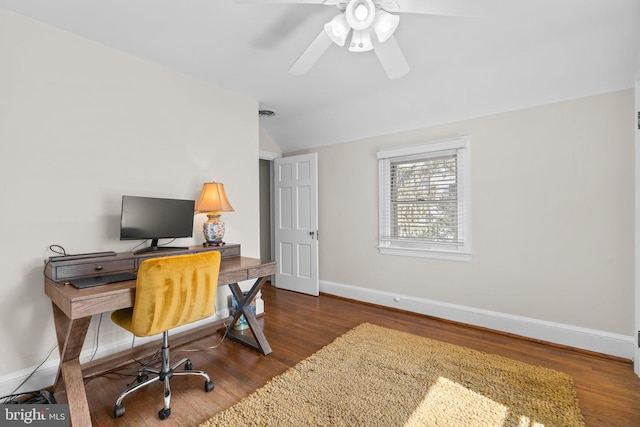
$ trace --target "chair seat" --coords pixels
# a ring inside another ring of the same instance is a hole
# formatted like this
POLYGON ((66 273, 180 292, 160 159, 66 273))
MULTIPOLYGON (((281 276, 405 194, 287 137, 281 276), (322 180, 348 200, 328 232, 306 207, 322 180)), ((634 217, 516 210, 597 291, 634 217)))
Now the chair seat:
POLYGON ((129 307, 131 308, 126 308, 117 310, 111 313, 111 320, 117 325, 127 330, 128 331, 133 333, 133 307, 129 307))

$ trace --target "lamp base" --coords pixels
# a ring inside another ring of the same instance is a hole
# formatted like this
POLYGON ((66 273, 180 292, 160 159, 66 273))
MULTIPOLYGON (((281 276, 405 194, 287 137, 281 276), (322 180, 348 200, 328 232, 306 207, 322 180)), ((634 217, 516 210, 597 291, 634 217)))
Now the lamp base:
POLYGON ((205 240, 205 246, 219 246, 223 243, 223 239, 225 232, 225 225, 218 213, 213 212, 208 214, 207 213, 208 220, 203 223, 203 232, 205 240))
POLYGON ((223 242, 205 242, 201 245, 204 247, 216 247, 223 246, 227 243, 223 242))

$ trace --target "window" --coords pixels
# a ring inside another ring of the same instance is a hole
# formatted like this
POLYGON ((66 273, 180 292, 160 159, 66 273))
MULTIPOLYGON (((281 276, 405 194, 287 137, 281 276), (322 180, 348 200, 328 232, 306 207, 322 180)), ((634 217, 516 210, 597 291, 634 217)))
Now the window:
POLYGON ((379 251, 383 254, 416 256, 445 259, 470 260, 470 213, 469 150, 467 136, 421 144, 407 147, 378 151, 379 171, 379 251))

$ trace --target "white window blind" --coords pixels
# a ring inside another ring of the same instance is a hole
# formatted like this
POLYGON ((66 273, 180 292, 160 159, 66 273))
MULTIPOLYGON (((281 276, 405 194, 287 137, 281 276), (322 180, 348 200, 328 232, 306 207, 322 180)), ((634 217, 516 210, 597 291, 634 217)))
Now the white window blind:
POLYGON ((469 213, 468 154, 468 138, 457 138, 452 140, 440 141, 402 148, 382 151, 378 152, 380 180, 380 209, 379 248, 381 253, 404 254, 423 256, 462 254, 468 255, 470 246, 468 219, 469 213))

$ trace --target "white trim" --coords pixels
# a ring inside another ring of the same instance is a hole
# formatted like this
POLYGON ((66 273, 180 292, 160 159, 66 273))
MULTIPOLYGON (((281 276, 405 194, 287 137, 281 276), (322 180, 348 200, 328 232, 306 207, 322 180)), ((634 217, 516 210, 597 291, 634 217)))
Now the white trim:
MULTIPOLYGON (((45 362, 17 392, 18 393, 36 390, 40 390, 50 386, 54 383, 57 374, 59 363, 59 357, 53 357, 58 353, 55 349, 52 354, 52 359, 45 362)), ((14 392, 15 389, 32 374, 37 365, 4 375, 0 377, 0 396, 4 396, 14 392)), ((94 360, 114 354, 131 348, 132 340, 132 336, 128 338, 99 348, 93 358, 94 360)), ((229 316, 229 309, 220 310, 212 317, 171 330, 173 334, 192 329, 225 318, 229 316)), ((83 351, 80 356, 81 363, 87 363, 93 354, 95 348, 90 348, 83 351)), ((138 346, 161 338, 161 334, 156 336, 135 339, 135 345, 138 346)))
POLYGON ((476 308, 415 297, 396 294, 320 280, 320 292, 355 300, 408 311, 518 335, 526 337, 632 360, 634 348, 634 337, 559 323, 476 308))
MULTIPOLYGON (((563 345, 628 359, 633 359, 635 337, 628 336, 564 324, 480 309, 466 306, 407 296, 320 280, 320 292, 387 307, 395 308, 421 314, 482 327, 563 345)), ((42 389, 53 384, 58 369, 59 359, 55 358, 44 363, 39 369, 18 392, 42 389)), ((0 376, 0 397, 9 394, 32 373, 36 366, 0 376)), ((96 352, 95 360, 130 348, 132 339, 128 338, 106 347, 102 347, 96 352)), ((186 330, 228 316, 228 310, 220 310, 216 316, 189 326, 186 330)), ((81 360, 87 361, 94 350, 89 348, 81 353, 81 360)), ((143 344, 156 338, 136 339, 136 345, 143 344)))
POLYGON ((455 261, 464 261, 469 262, 472 258, 472 254, 469 252, 460 252, 440 250, 432 248, 427 250, 418 248, 397 247, 377 246, 379 253, 383 255, 406 256, 444 260, 455 261))
POLYGON ((377 154, 378 164, 378 218, 379 222, 378 229, 379 235, 377 248, 382 255, 404 256, 459 261, 470 261, 472 257, 471 206, 471 166, 470 139, 468 135, 444 139, 434 140, 412 145, 379 150, 377 154), (461 226, 458 231, 462 234, 462 243, 458 245, 441 244, 424 240, 404 241, 391 239, 390 201, 388 196, 390 189, 389 163, 399 159, 420 158, 428 157, 432 154, 448 153, 457 155, 460 178, 458 183, 461 196, 458 208, 463 214, 461 226))
POLYGON ((279 158, 283 157, 281 153, 265 151, 260 149, 259 154, 259 159, 264 160, 272 161, 278 158, 279 158))
MULTIPOLYGON (((634 276, 635 303, 634 304, 635 311, 634 322, 635 339, 634 354, 634 371, 636 375, 640 377, 640 116, 640 65, 639 65, 637 78, 635 82, 634 91, 634 96, 633 125, 635 137, 634 144, 634 152, 635 162, 634 167, 635 171, 635 201, 634 205, 635 243, 634 276)), ((638 58, 640 63, 640 55, 638 58)))
POLYGON ((435 140, 407 146, 379 150, 377 154, 377 159, 381 159, 390 158, 413 155, 423 154, 426 152, 450 150, 455 150, 467 147, 469 142, 469 135, 465 135, 451 138, 435 140))

